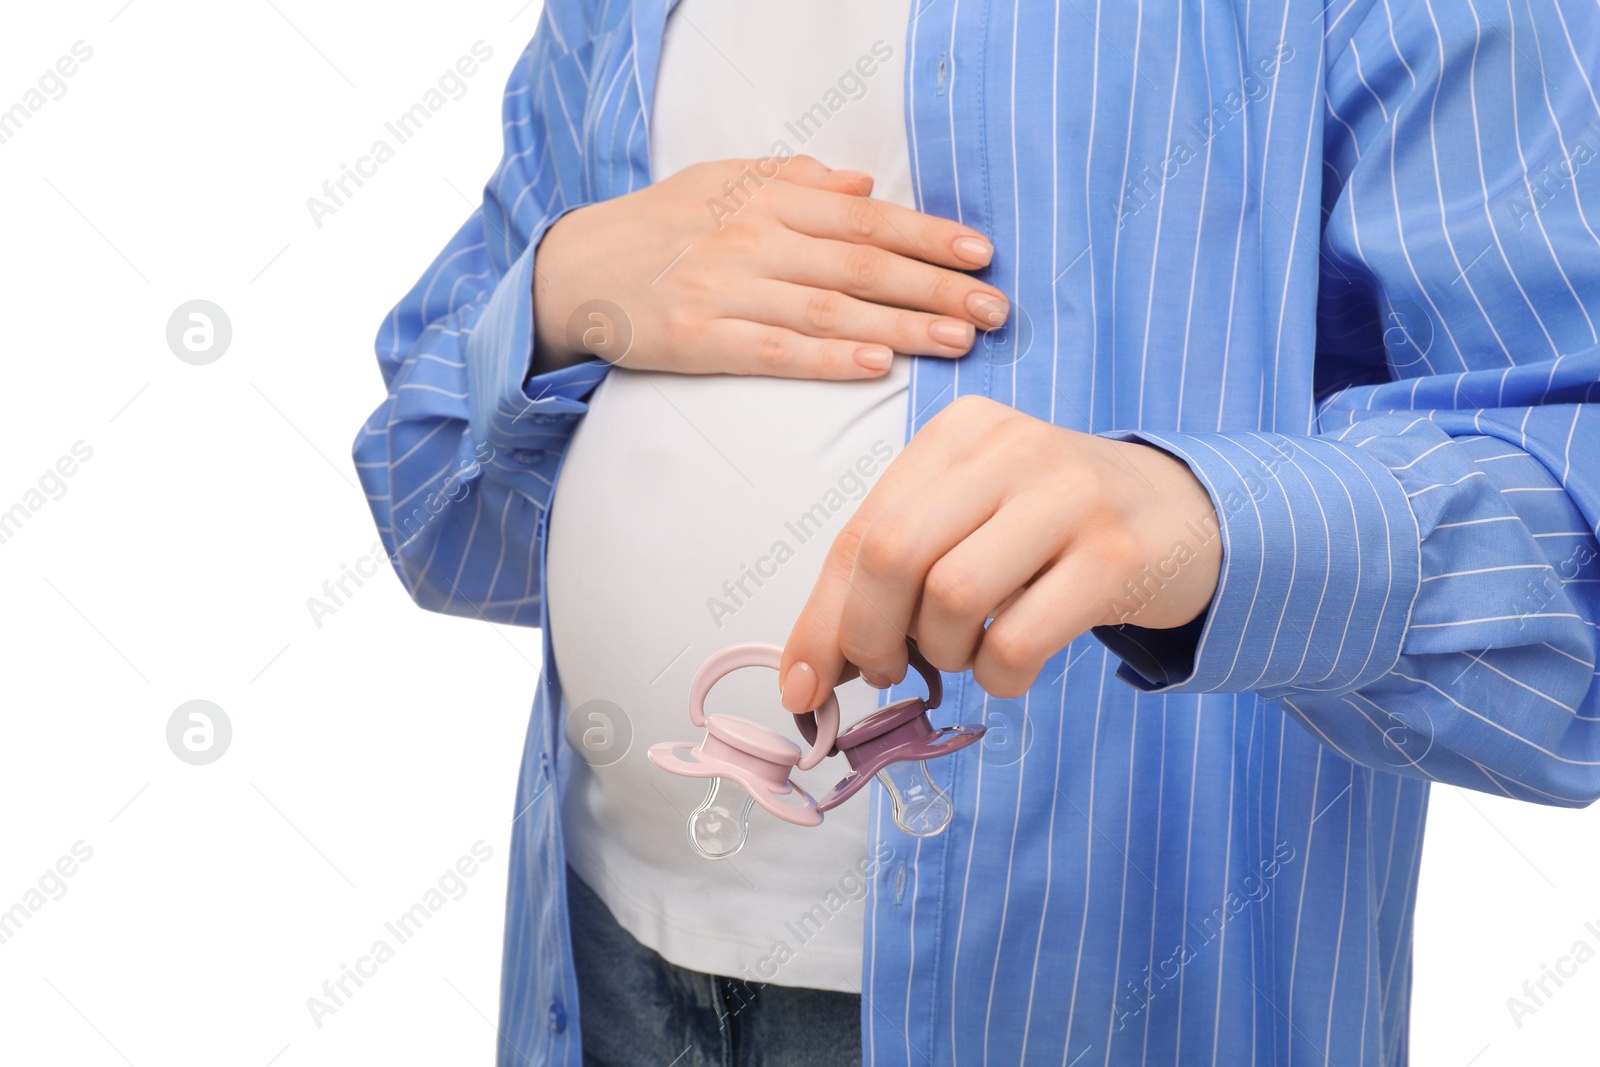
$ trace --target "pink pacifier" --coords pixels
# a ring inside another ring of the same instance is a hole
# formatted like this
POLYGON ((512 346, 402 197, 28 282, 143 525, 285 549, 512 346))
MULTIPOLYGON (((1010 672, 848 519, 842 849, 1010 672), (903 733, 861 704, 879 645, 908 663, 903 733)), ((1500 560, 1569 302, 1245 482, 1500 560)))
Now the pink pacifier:
POLYGON ((746 719, 725 715, 705 715, 704 702, 715 683, 736 669, 752 666, 781 667, 782 647, 763 643, 747 643, 727 647, 708 658, 692 680, 689 704, 690 720, 708 732, 700 742, 667 742, 651 746, 647 755, 658 766, 677 775, 711 779, 706 797, 688 818, 687 833, 692 848, 705 859, 721 859, 733 856, 743 847, 748 831, 748 817, 753 805, 758 803, 781 820, 801 826, 816 826, 822 821, 822 809, 809 793, 789 779, 794 768, 811 769, 829 754, 838 730, 840 709, 832 692, 819 709, 804 716, 812 748, 802 756, 800 748, 779 733, 746 719))
MULTIPOLYGON (((843 753, 853 769, 817 806, 822 813, 833 809, 860 790, 873 775, 883 783, 891 798, 894 822, 903 832, 915 837, 932 837, 946 830, 953 816, 953 805, 949 797, 932 782, 925 761, 955 752, 977 741, 987 731, 984 725, 963 725, 934 730, 927 713, 942 700, 941 676, 908 637, 908 660, 923 678, 929 695, 925 698, 908 697, 890 704, 862 719, 836 738, 830 754, 843 753)), ((800 733, 815 746, 822 744, 815 719, 806 715, 796 717, 800 733)))

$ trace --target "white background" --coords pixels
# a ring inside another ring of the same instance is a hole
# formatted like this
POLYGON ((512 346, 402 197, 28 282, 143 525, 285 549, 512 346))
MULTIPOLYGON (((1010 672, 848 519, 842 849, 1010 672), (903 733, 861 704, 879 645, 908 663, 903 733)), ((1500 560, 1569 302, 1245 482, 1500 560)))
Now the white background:
MULTIPOLYGON (((371 346, 380 321, 469 212, 500 153, 499 93, 538 16, 519 0, 320 5, 303 0, 101 0, 12 6, 0 44, 0 110, 12 104, 81 39, 95 54, 1 151, 6 430, 0 457, 0 512, 18 502, 80 440, 94 453, 0 550, 0 593, 8 621, 0 805, 0 911, 16 903, 80 840, 94 853, 0 950, 0 1063, 84 1065, 489 1063, 492 1057, 505 881, 516 769, 539 661, 537 634, 424 614, 384 570, 317 626, 306 604, 376 539, 348 457, 350 440, 383 393, 371 346), (495 56, 434 119, 319 229, 305 205, 481 39, 495 56), (481 839, 494 855, 413 940, 319 1027, 305 1004, 481 839), (168 750, 165 727, 175 708, 194 698, 216 702, 233 723, 232 745, 217 763, 191 767, 168 750), (233 323, 232 347, 207 367, 179 362, 165 343, 168 316, 195 298, 217 302, 233 323)), ((1451 1067, 1594 1062, 1600 1045, 1600 959, 1587 964, 1518 1028, 1505 1002, 1582 939, 1600 951, 1600 813, 1542 809, 1442 787, 1434 792, 1419 905, 1413 1063, 1451 1067)))

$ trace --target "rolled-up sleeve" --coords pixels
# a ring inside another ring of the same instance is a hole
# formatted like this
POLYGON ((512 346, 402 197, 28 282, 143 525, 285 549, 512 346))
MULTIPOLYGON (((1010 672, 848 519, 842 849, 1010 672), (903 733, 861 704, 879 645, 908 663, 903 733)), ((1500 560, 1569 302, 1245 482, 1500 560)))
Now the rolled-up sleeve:
POLYGON ((1311 433, 1121 433, 1182 458, 1211 494, 1224 553, 1220 583, 1208 612, 1192 626, 1167 632, 1125 625, 1095 631, 1122 660, 1121 677, 1151 692, 1258 691, 1356 763, 1554 805, 1584 805, 1600 796, 1600 691, 1596 685, 1596 628, 1600 618, 1600 332, 1600 240, 1577 167, 1600 151, 1600 116, 1580 66, 1600 61, 1600 9, 1573 9, 1560 24, 1525 11, 1434 20, 1426 12, 1375 6, 1330 61, 1322 316, 1341 327, 1318 339, 1319 400, 1311 433), (1561 67, 1561 79, 1526 62, 1524 50, 1561 67))
POLYGON ((601 360, 537 373, 533 309, 536 250, 549 226, 585 202, 577 192, 581 145, 572 115, 581 115, 588 82, 584 59, 590 48, 555 33, 548 10, 507 82, 502 111, 505 144, 501 162, 485 186, 482 206, 475 210, 383 322, 375 345, 388 394, 358 434, 352 451, 368 502, 394 569, 416 602, 427 609, 504 623, 538 625, 541 593, 539 544, 561 457, 587 406, 586 399, 610 368, 601 360))

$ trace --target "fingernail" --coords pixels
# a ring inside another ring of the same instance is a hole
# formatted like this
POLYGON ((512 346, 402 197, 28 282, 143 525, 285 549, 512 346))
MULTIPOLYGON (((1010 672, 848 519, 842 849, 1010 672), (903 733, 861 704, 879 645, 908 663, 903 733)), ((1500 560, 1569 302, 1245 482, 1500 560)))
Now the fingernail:
POLYGON ((872 672, 862 671, 861 676, 866 683, 876 689, 887 689, 891 684, 890 680, 886 677, 872 672))
POLYGON ((782 683, 781 702, 786 709, 796 714, 802 714, 815 708, 812 699, 816 691, 816 673, 810 665, 804 662, 796 662, 790 668, 782 683))
POLYGON ((936 320, 930 326, 930 334, 936 341, 949 346, 960 348, 968 348, 972 343, 974 335, 974 327, 967 323, 959 323, 952 320, 936 320))
POLYGON ((862 367, 870 370, 879 371, 887 369, 892 361, 892 352, 886 348, 874 346, 864 346, 855 350, 854 355, 855 362, 862 367))
POLYGON ((984 239, 964 236, 955 239, 951 245, 957 256, 980 266, 988 264, 993 255, 993 245, 984 239))
POLYGON ((1004 298, 997 295, 980 292, 973 292, 967 297, 966 304, 967 311, 974 319, 993 327, 1004 323, 1009 313, 1009 304, 1004 298))

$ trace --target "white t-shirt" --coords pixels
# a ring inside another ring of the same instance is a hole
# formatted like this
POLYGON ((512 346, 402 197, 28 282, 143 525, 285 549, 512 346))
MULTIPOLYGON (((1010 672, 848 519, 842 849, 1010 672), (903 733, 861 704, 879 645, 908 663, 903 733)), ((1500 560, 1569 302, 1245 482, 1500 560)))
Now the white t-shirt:
MULTIPOLYGON (((706 793, 707 781, 671 775, 647 761, 646 750, 656 742, 698 739, 686 712, 690 679, 709 654, 738 641, 784 642, 818 575, 829 544, 905 439, 909 359, 897 356, 889 375, 877 380, 832 382, 614 369, 599 386, 570 446, 554 496, 548 533, 550 637, 566 703, 561 710, 567 742, 557 763, 567 860, 632 935, 680 967, 780 984, 854 991, 859 987, 869 797, 861 793, 813 828, 794 827, 755 807, 745 848, 730 860, 711 862, 694 855, 685 839, 685 819, 706 793)), ((874 197, 913 206, 903 107, 904 47, 910 0, 818 0, 802 5, 763 0, 683 0, 668 19, 650 130, 652 174, 658 180, 699 161, 796 153, 875 176, 874 197)), ((731 674, 712 691, 707 711, 750 717, 804 743, 779 703, 775 671, 750 667, 731 674)), ((880 694, 857 680, 838 689, 845 725, 878 706, 880 694)), ((795 777, 818 797, 849 771, 841 758, 795 777)))

